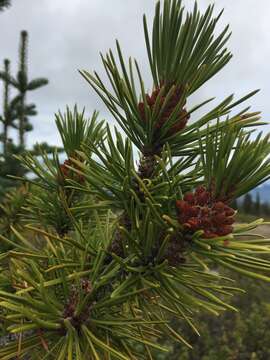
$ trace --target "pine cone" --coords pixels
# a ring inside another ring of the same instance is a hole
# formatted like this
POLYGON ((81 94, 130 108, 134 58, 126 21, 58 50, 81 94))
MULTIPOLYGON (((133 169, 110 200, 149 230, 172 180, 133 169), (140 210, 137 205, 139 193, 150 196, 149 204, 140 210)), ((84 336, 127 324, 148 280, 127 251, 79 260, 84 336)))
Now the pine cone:
POLYGON ((66 159, 63 164, 60 165, 60 169, 62 173, 64 179, 69 178, 69 179, 73 179, 77 181, 82 184, 85 180, 85 178, 83 175, 75 173, 75 172, 68 168, 68 166, 73 166, 71 167, 77 168, 75 164, 69 159, 66 159))
MULTIPOLYGON (((162 127, 168 120, 175 110, 178 104, 181 100, 183 92, 181 87, 176 87, 173 94, 170 97, 160 115, 159 121, 155 125, 156 135, 162 127)), ((183 108, 179 110, 177 116, 178 120, 168 131, 167 136, 173 135, 179 132, 184 129, 190 116, 188 114, 186 110, 183 108)), ((160 87, 153 91, 151 95, 146 94, 146 101, 152 113, 158 97, 161 90, 160 87)), ((138 105, 139 112, 142 120, 145 122, 147 121, 146 116, 146 111, 145 107, 144 102, 140 102, 138 105)), ((160 110, 163 105, 169 90, 160 97, 159 104, 160 110)))
POLYGON ((146 155, 141 159, 140 164, 138 170, 138 175, 139 175, 141 179, 148 179, 152 178, 154 170, 156 166, 157 162, 154 156, 155 155, 146 155))
POLYGON ((224 236, 232 233, 233 229, 232 225, 235 221, 234 217, 235 213, 235 209, 230 208, 225 202, 212 200, 211 193, 201 186, 196 189, 194 193, 186 193, 183 200, 176 201, 176 205, 178 213, 178 222, 183 225, 185 231, 194 233, 199 230, 204 230, 203 237, 207 238, 211 238, 219 236, 224 236))

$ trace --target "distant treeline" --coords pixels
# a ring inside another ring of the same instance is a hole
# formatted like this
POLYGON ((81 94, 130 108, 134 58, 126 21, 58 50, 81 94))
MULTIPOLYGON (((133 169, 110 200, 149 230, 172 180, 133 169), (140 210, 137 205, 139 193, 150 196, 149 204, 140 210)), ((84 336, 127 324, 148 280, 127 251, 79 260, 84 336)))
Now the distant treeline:
POLYGON ((242 201, 235 201, 232 207, 239 210, 239 212, 241 212, 247 214, 259 216, 270 216, 270 204, 266 202, 261 201, 259 193, 256 194, 256 198, 257 199, 253 200, 252 195, 248 193, 244 197, 242 201))

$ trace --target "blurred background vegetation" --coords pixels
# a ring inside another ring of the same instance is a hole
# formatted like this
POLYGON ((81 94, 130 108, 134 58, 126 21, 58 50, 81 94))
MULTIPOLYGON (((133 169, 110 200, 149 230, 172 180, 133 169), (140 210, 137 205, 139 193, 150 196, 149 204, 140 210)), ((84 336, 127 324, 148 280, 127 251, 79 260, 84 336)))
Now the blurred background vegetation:
MULTIPOLYGON (((227 311, 218 317, 204 313, 198 314, 196 324, 197 325, 201 336, 197 336, 195 332, 183 322, 174 320, 174 326, 178 326, 182 331, 189 343, 193 346, 192 350, 178 344, 170 344, 167 339, 163 339, 164 343, 170 348, 170 353, 156 356, 156 360, 249 360, 265 360, 270 359, 270 293, 269 284, 238 276, 222 269, 223 275, 236 279, 235 283, 241 288, 245 290, 247 294, 241 294, 234 297, 230 302, 232 305, 239 309, 238 313, 227 311)), ((238 211, 237 218, 239 222, 249 222, 259 217, 263 217, 266 221, 270 219, 270 211, 269 200, 267 197, 261 198, 259 191, 247 194, 233 204, 238 211)), ((265 227, 261 227, 262 235, 266 236, 270 234, 270 225, 265 227)), ((266 183, 261 192, 269 187, 266 183)))
POLYGON ((197 318, 197 322, 201 336, 199 337, 189 328, 184 324, 178 324, 186 338, 193 346, 192 350, 180 345, 170 345, 164 338, 164 343, 170 346, 170 353, 166 355, 157 357, 157 360, 169 359, 174 360, 265 360, 270 359, 270 296, 269 285, 245 278, 238 277, 237 281, 240 287, 245 289, 248 294, 238 295, 230 302, 239 309, 238 313, 227 311, 222 315, 218 317, 201 313, 197 318))

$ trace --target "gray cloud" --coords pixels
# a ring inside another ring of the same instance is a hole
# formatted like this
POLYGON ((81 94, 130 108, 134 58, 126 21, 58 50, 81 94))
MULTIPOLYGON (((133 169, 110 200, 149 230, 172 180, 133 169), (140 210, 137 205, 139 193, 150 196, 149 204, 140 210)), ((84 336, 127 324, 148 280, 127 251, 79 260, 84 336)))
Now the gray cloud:
MULTIPOLYGON (((86 107, 88 113, 95 109, 101 110, 101 115, 109 117, 103 104, 79 75, 76 69, 96 70, 103 73, 99 56, 99 51, 104 52, 114 45, 115 38, 119 39, 125 54, 136 57, 141 65, 146 79, 147 86, 151 88, 151 82, 148 70, 142 30, 142 15, 144 11, 151 19, 155 1, 135 0, 74 0, 70 1, 60 0, 13 0, 13 6, 0 15, 1 32, 0 37, 0 60, 8 56, 12 61, 13 72, 17 68, 17 50, 20 30, 25 29, 29 31, 30 38, 29 49, 29 61, 30 77, 45 76, 49 78, 50 84, 30 95, 29 100, 36 102, 39 110, 39 115, 33 122, 35 129, 29 136, 29 144, 46 140, 53 144, 59 143, 60 139, 55 130, 53 114, 59 109, 63 110, 66 104, 73 106, 74 102, 86 107)), ((225 11, 221 21, 220 28, 230 22, 233 35, 229 45, 234 57, 230 64, 196 94, 196 101, 214 96, 220 100, 232 92, 240 96, 255 88, 261 88, 262 92, 248 102, 256 109, 262 110, 266 121, 270 108, 268 96, 270 88, 269 81, 269 69, 270 47, 268 36, 270 29, 270 24, 268 18, 270 7, 269 0, 260 0, 260 4, 255 7, 255 0, 216 0, 217 11, 225 7, 225 11)), ((203 9, 213 1, 199 0, 198 5, 203 9)), ((190 6, 191 1, 186 0, 185 3, 190 6)))

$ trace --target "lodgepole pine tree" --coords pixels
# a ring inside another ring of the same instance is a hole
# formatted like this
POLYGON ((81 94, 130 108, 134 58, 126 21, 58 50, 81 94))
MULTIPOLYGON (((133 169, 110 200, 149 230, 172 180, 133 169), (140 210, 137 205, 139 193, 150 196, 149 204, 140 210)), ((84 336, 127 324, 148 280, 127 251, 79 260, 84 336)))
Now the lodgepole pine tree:
POLYGON ((200 324, 196 325, 194 319, 196 311, 205 311, 217 315, 226 310, 237 311, 229 302, 229 297, 240 290, 231 279, 211 270, 218 265, 254 279, 269 282, 270 262, 266 259, 270 252, 270 241, 249 231, 264 224, 262 218, 250 224, 235 224, 235 210, 230 206, 234 200, 269 179, 270 163, 268 156, 270 149, 269 136, 253 135, 258 126, 263 125, 257 112, 251 112, 248 106, 235 111, 236 107, 254 95, 255 91, 235 101, 231 95, 200 117, 195 112, 212 99, 190 108, 189 97, 225 66, 232 56, 225 46, 230 36, 228 27, 215 36, 216 26, 221 14, 215 18, 212 5, 202 14, 195 5, 192 13, 185 13, 181 0, 165 0, 157 3, 151 35, 145 16, 143 22, 150 71, 153 79, 153 89, 146 90, 138 63, 130 58, 126 63, 118 41, 116 45, 116 56, 111 50, 101 58, 110 86, 106 85, 96 72, 81 71, 82 75, 97 93, 113 116, 122 130, 99 121, 96 111, 89 120, 76 108, 56 115, 56 124, 62 139, 66 155, 65 161, 61 164, 56 152, 51 160, 46 153, 41 153, 41 160, 30 153, 19 157, 25 167, 37 176, 31 180, 31 193, 21 211, 24 227, 10 226, 14 237, 0 235, 1 241, 13 248, 1 254, 0 299, 1 316, 8 332, 18 335, 16 339, 0 349, 0 359, 7 360, 16 357, 35 359, 80 360, 123 359, 156 359, 158 352, 168 351, 159 344, 159 338, 165 335, 190 347, 183 334, 177 332, 170 323, 171 317, 179 318, 199 334, 200 324), (139 154, 138 164, 136 158, 137 150, 139 154))

